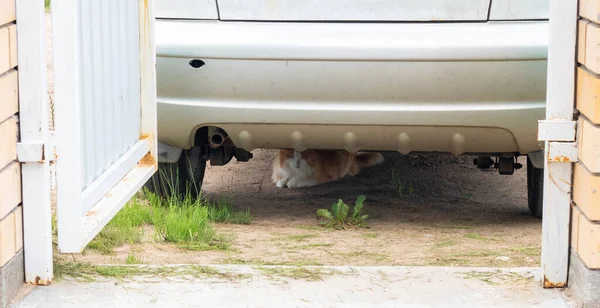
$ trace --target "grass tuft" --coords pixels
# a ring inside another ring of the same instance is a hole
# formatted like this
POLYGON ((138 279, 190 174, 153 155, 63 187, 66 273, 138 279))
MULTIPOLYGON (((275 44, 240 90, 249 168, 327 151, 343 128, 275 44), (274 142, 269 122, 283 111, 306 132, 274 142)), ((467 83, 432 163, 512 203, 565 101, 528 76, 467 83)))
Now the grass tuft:
POLYGON ((502 241, 494 238, 484 237, 476 233, 468 233, 464 235, 466 236, 464 237, 471 239, 487 241, 502 241))
POLYGON ((376 233, 367 233, 363 234, 364 237, 369 238, 377 238, 378 236, 378 234, 376 233))
POLYGON ((325 276, 329 276, 339 274, 341 273, 337 270, 318 268, 294 267, 256 267, 264 274, 272 278, 290 278, 296 280, 317 281, 321 281, 325 276))
POLYGON ((452 246, 455 244, 453 241, 449 240, 446 240, 435 244, 436 249, 437 248, 440 248, 452 246))
POLYGON ((408 196, 414 194, 415 190, 412 183, 406 183, 408 182, 402 180, 399 174, 396 173, 396 168, 392 168, 391 181, 391 185, 393 189, 397 192, 399 196, 408 196))
POLYGON ((249 224, 251 220, 251 215, 249 209, 244 210, 240 211, 235 211, 232 202, 224 198, 221 198, 216 202, 208 204, 208 216, 210 220, 216 222, 221 223, 244 224, 249 224))
POLYGON ((123 207, 123 208, 88 245, 88 248, 93 249, 105 254, 112 253, 115 248, 127 243, 131 245, 140 243, 143 237, 143 225, 152 223, 152 209, 147 206, 141 204, 138 199, 134 199, 123 207))
POLYGON ((226 280, 247 279, 252 275, 222 271, 212 267, 195 265, 187 266, 158 266, 120 265, 93 265, 89 263, 79 262, 54 262, 55 278, 58 281, 68 277, 81 282, 90 282, 95 281, 98 277, 111 278, 119 280, 129 280, 137 278, 154 278, 158 277, 163 278, 176 277, 213 278, 226 280))
POLYGON ((274 266, 320 266, 324 265, 322 263, 316 260, 310 259, 301 259, 294 261, 270 261, 258 259, 247 259, 233 258, 229 258, 222 261, 225 264, 238 264, 251 265, 274 266))
POLYGON ((223 223, 246 224, 250 223, 251 217, 249 210, 241 211, 235 211, 233 204, 223 199, 216 203, 211 203, 202 197, 194 198, 190 192, 182 196, 174 194, 168 197, 160 197, 156 194, 146 190, 143 195, 147 198, 146 202, 139 201, 141 197, 132 199, 106 226, 87 247, 105 254, 113 253, 114 249, 125 244, 135 245, 141 243, 144 235, 144 225, 154 226, 155 236, 159 241, 174 243, 185 249, 196 250, 225 250, 230 248, 230 238, 217 233, 214 227, 215 222, 223 223))
POLYGON ((315 238, 318 236, 314 234, 298 234, 296 235, 290 235, 281 237, 281 236, 272 239, 272 241, 286 241, 299 242, 303 242, 311 238, 315 238))
POLYGON ((539 247, 521 247, 523 248, 518 248, 512 249, 513 252, 517 252, 523 254, 527 256, 537 256, 541 255, 541 248, 539 247))
POLYGON ((126 258, 125 263, 129 265, 138 264, 143 264, 143 262, 142 260, 137 258, 134 254, 129 254, 126 258))
POLYGON ((215 237, 216 233, 208 219, 208 208, 194 205, 184 201, 183 204, 172 204, 167 206, 163 212, 155 218, 154 223, 157 235, 167 242, 179 243, 188 242, 208 242, 215 237))
POLYGON ((321 224, 327 228, 342 229, 346 229, 347 226, 366 227, 366 220, 369 215, 362 215, 362 211, 364 207, 365 196, 361 195, 356 199, 354 208, 351 214, 349 212, 349 206, 340 199, 337 203, 332 204, 331 210, 323 209, 317 210, 316 215, 323 220, 321 224))
POLYGON ((53 270, 54 274, 54 280, 58 281, 62 280, 65 276, 68 276, 82 282, 91 282, 95 280, 95 276, 96 274, 94 266, 88 263, 78 262, 54 262, 54 266, 53 270))
POLYGON ((466 230, 475 228, 473 226, 465 225, 457 225, 439 224, 434 224, 433 226, 438 228, 451 229, 462 229, 466 230))
POLYGON ((461 273, 463 279, 476 279, 484 282, 491 285, 524 285, 532 283, 534 276, 529 273, 519 273, 508 271, 494 270, 496 271, 473 271, 461 273))

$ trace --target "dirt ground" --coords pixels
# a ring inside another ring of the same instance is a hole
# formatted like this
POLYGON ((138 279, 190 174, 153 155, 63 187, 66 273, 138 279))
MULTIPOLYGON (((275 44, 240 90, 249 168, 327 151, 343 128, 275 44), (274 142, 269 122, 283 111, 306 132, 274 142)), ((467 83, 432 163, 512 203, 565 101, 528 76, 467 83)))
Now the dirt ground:
POLYGON ((501 176, 495 171, 481 171, 472 165, 472 157, 458 157, 440 154, 430 155, 403 155, 396 153, 385 153, 386 160, 383 164, 363 171, 359 176, 316 187, 299 189, 276 188, 270 181, 271 163, 275 154, 274 150, 255 150, 253 159, 246 163, 233 162, 223 167, 208 166, 203 189, 208 198, 217 198, 224 195, 231 197, 237 208, 249 208, 253 217, 251 225, 217 225, 217 230, 232 236, 232 248, 226 251, 187 251, 173 246, 151 243, 118 249, 115 255, 102 255, 89 251, 77 259, 99 263, 123 263, 129 253, 134 252, 136 257, 149 264, 183 263, 216 264, 230 263, 332 265, 429 265, 506 267, 519 266, 539 266, 541 220, 530 217, 526 203, 526 171, 518 169, 513 176, 501 176), (340 198, 350 204, 361 194, 366 196, 365 213, 369 215, 368 228, 333 231, 320 228, 315 215, 316 209, 329 207, 340 198))

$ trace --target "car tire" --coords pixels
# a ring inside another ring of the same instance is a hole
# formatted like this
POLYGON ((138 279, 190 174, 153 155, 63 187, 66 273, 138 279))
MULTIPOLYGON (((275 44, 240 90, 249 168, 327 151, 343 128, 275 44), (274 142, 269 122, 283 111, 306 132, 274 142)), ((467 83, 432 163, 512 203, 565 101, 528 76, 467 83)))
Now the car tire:
POLYGON ((166 197, 175 195, 184 196, 189 192, 194 199, 200 194, 206 167, 206 160, 203 155, 201 147, 194 147, 188 150, 183 150, 179 159, 176 163, 159 163, 158 170, 147 183, 146 186, 150 191, 155 193, 161 197, 166 197))
POLYGON ((532 163, 529 157, 527 159, 527 178, 528 200, 528 205, 532 215, 538 218, 542 218, 543 214, 543 198, 544 176, 544 169, 540 168, 535 168, 532 163))

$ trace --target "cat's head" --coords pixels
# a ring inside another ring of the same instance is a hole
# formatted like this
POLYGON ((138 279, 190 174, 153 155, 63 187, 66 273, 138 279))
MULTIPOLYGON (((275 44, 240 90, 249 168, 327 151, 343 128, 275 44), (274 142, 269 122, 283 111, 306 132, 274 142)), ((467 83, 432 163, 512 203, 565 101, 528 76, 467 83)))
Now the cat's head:
POLYGON ((298 152, 292 149, 281 149, 279 157, 280 161, 279 161, 281 166, 286 164, 293 168, 299 169, 307 165, 312 166, 313 159, 314 159, 312 151, 308 150, 303 152, 298 152))

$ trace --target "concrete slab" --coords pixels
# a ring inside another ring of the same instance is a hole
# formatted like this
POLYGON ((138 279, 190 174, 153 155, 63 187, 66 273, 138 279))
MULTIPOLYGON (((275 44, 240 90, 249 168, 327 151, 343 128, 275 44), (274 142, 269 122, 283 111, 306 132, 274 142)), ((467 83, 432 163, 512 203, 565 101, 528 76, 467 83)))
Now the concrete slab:
POLYGON ((322 278, 317 281, 289 278, 287 273, 295 269, 287 267, 236 266, 212 266, 205 277, 186 277, 186 267, 181 267, 183 275, 168 277, 163 273, 162 277, 152 276, 136 277, 123 281, 113 281, 100 278, 96 282, 84 283, 73 281, 56 282, 47 287, 38 287, 16 306, 20 308, 39 307, 208 307, 400 307, 406 308, 447 307, 528 307, 553 308, 568 307, 557 290, 545 290, 541 288, 538 269, 528 268, 504 269, 482 268, 412 267, 317 267, 295 268, 315 275, 307 275, 311 278, 322 278))

